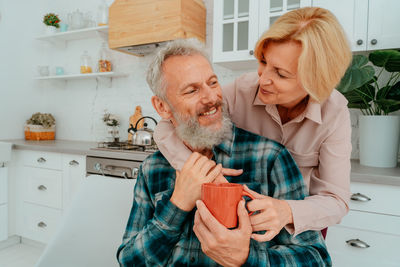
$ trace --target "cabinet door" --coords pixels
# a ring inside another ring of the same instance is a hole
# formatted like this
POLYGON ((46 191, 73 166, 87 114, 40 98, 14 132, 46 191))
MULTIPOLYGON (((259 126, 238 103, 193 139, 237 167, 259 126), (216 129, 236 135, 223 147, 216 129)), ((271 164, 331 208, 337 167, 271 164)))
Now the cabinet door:
POLYGON ((260 0, 259 15, 259 37, 283 14, 296 9, 307 6, 311 6, 311 0, 260 0))
POLYGON ((362 51, 367 49, 367 45, 368 9, 368 1, 362 0, 334 0, 336 1, 328 0, 312 0, 312 6, 325 8, 331 11, 337 18, 339 22, 343 27, 350 42, 352 51, 362 51))
POLYGON ((63 208, 67 207, 75 194, 86 175, 86 157, 81 155, 72 155, 65 154, 63 157, 63 180, 64 204, 63 208))
POLYGON ((253 51, 258 35, 258 1, 252 0, 220 0, 214 2, 213 40, 213 59, 214 63, 252 60, 254 61, 253 51))
POLYGON ((334 227, 329 227, 326 241, 327 247, 333 262, 333 266, 361 266, 365 267, 386 266, 399 266, 400 258, 398 251, 400 240, 400 236, 396 235, 381 234, 381 233, 365 231, 357 229, 338 226, 332 226, 334 227), (369 247, 363 247, 366 243, 369 247))
POLYGON ((8 168, 6 167, 1 167, 0 165, 0 205, 8 202, 8 168))
POLYGON ((396 0, 369 0, 369 10, 368 33, 368 37, 367 50, 373 50, 380 49, 399 48, 400 46, 400 32, 398 28, 400 24, 400 18, 399 14, 400 8, 400 1, 396 0))
POLYGON ((0 204, 0 241, 6 240, 8 237, 8 205, 6 204, 0 204))

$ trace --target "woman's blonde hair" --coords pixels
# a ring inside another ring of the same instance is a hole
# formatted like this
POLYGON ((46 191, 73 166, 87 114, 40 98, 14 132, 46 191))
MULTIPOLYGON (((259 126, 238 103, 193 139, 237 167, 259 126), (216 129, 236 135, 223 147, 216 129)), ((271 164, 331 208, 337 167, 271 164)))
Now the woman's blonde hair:
POLYGON ((331 93, 333 89, 337 86, 351 61, 352 57, 350 46, 343 29, 334 15, 329 11, 325 9, 316 7, 306 7, 286 13, 276 20, 276 22, 263 34, 258 41, 255 48, 255 56, 259 61, 263 60, 263 50, 269 42, 278 42, 293 41, 300 42, 302 46, 302 51, 298 61, 298 73, 302 86, 314 100, 321 102, 327 99, 331 93))

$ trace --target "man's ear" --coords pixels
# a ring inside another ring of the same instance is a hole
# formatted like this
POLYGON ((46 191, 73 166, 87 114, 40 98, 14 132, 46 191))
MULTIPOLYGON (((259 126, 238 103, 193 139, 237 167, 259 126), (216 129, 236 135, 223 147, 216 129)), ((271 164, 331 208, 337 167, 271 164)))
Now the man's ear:
POLYGON ((172 112, 169 106, 165 101, 161 99, 157 96, 152 96, 151 101, 153 106, 159 115, 164 119, 170 119, 174 116, 172 116, 172 112))

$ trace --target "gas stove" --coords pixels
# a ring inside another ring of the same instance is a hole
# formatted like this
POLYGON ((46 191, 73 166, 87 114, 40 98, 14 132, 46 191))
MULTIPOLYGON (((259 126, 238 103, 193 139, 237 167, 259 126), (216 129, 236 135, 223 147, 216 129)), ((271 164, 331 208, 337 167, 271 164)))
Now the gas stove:
POLYGON ((96 150, 109 151, 130 152, 134 152, 138 151, 145 152, 153 153, 157 151, 158 150, 157 145, 145 146, 138 145, 134 145, 129 141, 114 142, 116 141, 112 142, 99 142, 97 147, 91 149, 96 150))

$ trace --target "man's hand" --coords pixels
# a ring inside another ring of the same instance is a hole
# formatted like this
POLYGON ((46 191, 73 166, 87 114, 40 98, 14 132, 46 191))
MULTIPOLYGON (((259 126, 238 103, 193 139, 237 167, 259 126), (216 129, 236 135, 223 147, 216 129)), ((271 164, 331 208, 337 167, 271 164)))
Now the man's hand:
POLYGON ((258 234, 252 234, 251 237, 255 240, 261 242, 269 241, 275 237, 281 230, 285 226, 288 224, 293 223, 293 219, 291 209, 289 205, 286 201, 273 198, 263 195, 251 190, 245 185, 244 187, 245 191, 251 193, 256 199, 249 201, 246 208, 250 211, 259 211, 259 213, 251 216, 250 217, 251 224, 253 232, 266 230, 266 233, 262 235, 258 234))
POLYGON ((194 208, 196 200, 200 199, 201 195, 201 184, 206 183, 213 182, 221 173, 222 168, 221 164, 216 165, 214 161, 210 160, 206 157, 201 155, 200 153, 194 152, 189 158, 184 165, 181 171, 176 171, 176 177, 174 190, 172 195, 170 201, 179 208, 185 211, 190 211, 194 208))
POLYGON ((202 250, 204 253, 219 264, 225 266, 240 266, 245 263, 249 255, 250 237, 252 231, 248 214, 246 209, 244 200, 240 201, 237 209, 239 220, 239 227, 233 230, 229 230, 215 219, 209 211, 203 202, 199 200, 196 203, 198 209, 195 214, 195 220, 193 229, 201 244, 202 250))

